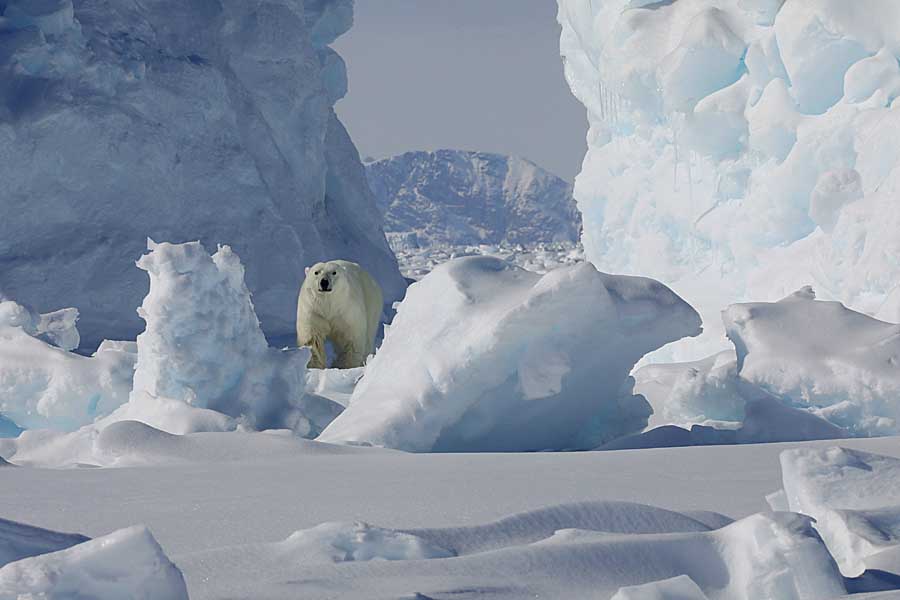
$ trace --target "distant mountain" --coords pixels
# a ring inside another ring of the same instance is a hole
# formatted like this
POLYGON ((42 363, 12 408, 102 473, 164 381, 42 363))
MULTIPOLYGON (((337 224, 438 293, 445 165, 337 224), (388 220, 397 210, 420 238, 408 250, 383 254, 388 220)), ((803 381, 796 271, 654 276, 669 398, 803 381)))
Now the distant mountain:
POLYGON ((581 219, 572 196, 572 185, 525 159, 487 153, 451 150, 439 150, 434 152, 416 151, 366 164, 367 176, 385 220, 385 232, 392 243, 410 246, 489 244, 505 243, 531 245, 543 242, 578 242, 581 219))

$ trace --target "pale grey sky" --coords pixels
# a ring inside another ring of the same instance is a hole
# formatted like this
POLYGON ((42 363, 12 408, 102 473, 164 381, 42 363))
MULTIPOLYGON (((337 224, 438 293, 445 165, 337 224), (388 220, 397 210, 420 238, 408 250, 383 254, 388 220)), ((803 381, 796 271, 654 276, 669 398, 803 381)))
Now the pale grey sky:
POLYGON ((363 156, 382 157, 418 149, 454 148, 495 152, 525 157, 571 181, 579 170, 585 150, 586 120, 584 108, 572 97, 562 73, 555 0, 356 0, 356 23, 334 46, 347 62, 350 92, 336 107, 363 156))

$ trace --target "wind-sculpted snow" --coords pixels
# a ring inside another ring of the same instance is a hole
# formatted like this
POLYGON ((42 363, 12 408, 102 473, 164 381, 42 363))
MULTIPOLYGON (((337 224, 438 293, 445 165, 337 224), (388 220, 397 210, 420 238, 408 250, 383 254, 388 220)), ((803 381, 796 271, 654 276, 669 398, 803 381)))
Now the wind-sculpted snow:
POLYGON ((836 299, 856 310, 894 322, 900 321, 900 235, 900 211, 895 200, 900 192, 900 104, 900 29, 900 6, 892 0, 865 1, 689 0, 654 2, 623 0, 559 0, 562 54, 569 86, 586 107, 590 124, 587 153, 574 195, 583 214, 585 255, 603 270, 653 277, 673 287, 700 312, 707 326, 704 338, 684 342, 669 353, 679 360, 694 360, 724 347, 718 311, 732 302, 774 300, 810 283, 827 299, 836 299))
POLYGON ((74 598, 89 598, 99 600, 117 600, 126 598, 145 599, 188 600, 188 594, 184 579, 178 568, 170 561, 154 538, 146 528, 137 526, 120 530, 103 537, 79 543, 66 549, 21 559, 7 564, 0 569, 0 598, 7 599, 39 598, 43 600, 68 600, 74 598))
POLYGON ((527 246, 555 242, 577 242, 580 230, 580 217, 572 197, 571 185, 527 160, 495 154, 454 150, 439 150, 434 152, 412 152, 367 164, 366 171, 379 208, 385 216, 385 231, 395 248, 410 248, 480 244, 519 244, 527 246))
POLYGON ((619 436, 640 431, 651 411, 642 396, 632 396, 630 370, 643 355, 675 340, 701 332, 697 313, 668 288, 652 280, 602 274, 586 263, 537 275, 491 257, 469 257, 447 262, 410 288, 382 344, 353 393, 349 406, 318 438, 330 442, 359 442, 413 451, 531 450, 589 448, 619 436))
POLYGON ((356 150, 331 107, 347 90, 343 60, 327 46, 352 24, 352 0, 271 0, 261 4, 235 0, 178 3, 78 0, 11 0, 0 3, 0 178, 4 182, 0 208, 0 292, 46 312, 58 300, 79 307, 84 347, 94 349, 103 338, 134 339, 143 325, 133 311, 147 291, 146 280, 132 268, 147 237, 182 242, 199 239, 209 247, 229 243, 246 261, 248 283, 267 336, 288 337, 292 334, 296 295, 306 265, 336 256, 361 262, 381 283, 389 302, 401 298, 404 284, 381 230, 381 221, 356 150))

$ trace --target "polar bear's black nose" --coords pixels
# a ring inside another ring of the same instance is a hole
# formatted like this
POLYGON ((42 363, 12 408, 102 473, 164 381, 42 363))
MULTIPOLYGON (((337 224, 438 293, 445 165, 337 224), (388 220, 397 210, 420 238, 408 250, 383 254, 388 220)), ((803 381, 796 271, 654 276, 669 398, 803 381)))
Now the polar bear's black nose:
POLYGON ((324 279, 320 281, 320 290, 323 291, 330 291, 330 282, 326 279, 324 279))

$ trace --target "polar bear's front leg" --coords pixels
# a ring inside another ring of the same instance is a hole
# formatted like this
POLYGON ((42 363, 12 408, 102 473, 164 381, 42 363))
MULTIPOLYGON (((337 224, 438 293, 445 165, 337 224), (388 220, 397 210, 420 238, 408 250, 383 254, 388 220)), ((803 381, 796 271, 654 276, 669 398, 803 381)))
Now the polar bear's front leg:
POLYGON ((311 351, 311 356, 307 366, 308 368, 323 369, 327 368, 327 358, 325 348, 325 340, 324 336, 309 334, 307 335, 298 335, 298 346, 303 347, 309 347, 311 351))
POLYGON ((364 351, 352 343, 347 343, 337 348, 337 355, 335 363, 335 367, 341 369, 348 369, 363 366, 366 356, 364 351))

